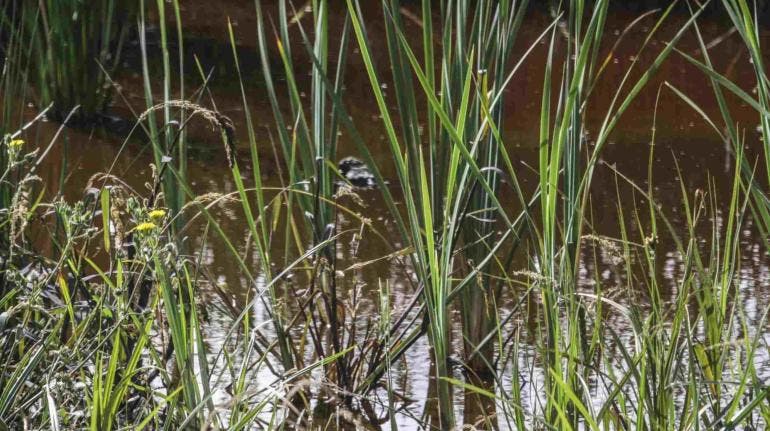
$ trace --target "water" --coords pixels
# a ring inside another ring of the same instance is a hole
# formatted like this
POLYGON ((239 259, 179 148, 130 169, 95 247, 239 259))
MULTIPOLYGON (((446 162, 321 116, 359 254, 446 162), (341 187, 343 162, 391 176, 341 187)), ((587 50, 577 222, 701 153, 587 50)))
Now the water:
MULTIPOLYGON (((655 133, 652 179, 655 198, 677 229, 686 226, 682 208, 681 183, 691 198, 695 190, 713 190, 720 209, 729 203, 733 162, 717 133, 670 89, 671 85, 687 95, 720 125, 720 117, 709 82, 682 57, 674 53, 633 103, 605 149, 592 187, 592 223, 597 235, 619 237, 618 201, 622 202, 630 238, 641 242, 632 214, 638 208, 644 221, 647 202, 624 180, 615 175, 612 167, 646 190, 653 126, 655 133)), ((189 38, 185 42, 187 96, 202 85, 191 58, 197 54, 206 74, 213 70, 209 91, 200 101, 232 118, 237 130, 239 158, 248 166, 247 134, 238 83, 233 81, 232 59, 226 36, 226 16, 231 15, 247 86, 247 94, 263 164, 263 180, 268 187, 281 187, 281 173, 271 141, 272 115, 259 73, 253 6, 194 1, 185 2, 182 19, 189 38)), ((67 201, 81 198, 94 172, 110 171, 141 194, 149 194, 145 184, 151 181, 151 149, 140 138, 129 140, 101 131, 63 129, 39 174, 45 179, 49 197, 61 190, 67 201)), ((393 224, 378 214, 387 214, 377 191, 360 191, 363 208, 346 197, 340 202, 372 220, 381 237, 366 231, 358 246, 351 247, 352 234, 344 235, 338 246, 339 268, 344 269, 357 262, 375 262, 345 272, 345 288, 360 291, 358 321, 378 320, 379 285, 389 284, 393 310, 405 310, 416 291, 404 258, 380 259, 390 251, 404 247, 396 242, 383 246, 383 239, 398 238, 393 224)), ((185 230, 190 250, 202 250, 201 260, 210 276, 209 289, 201 292, 201 304, 207 310, 206 343, 213 353, 225 345, 232 318, 253 294, 252 287, 218 239, 210 235, 204 247, 200 219, 185 230)), ((533 188, 536 178, 529 167, 536 166, 540 97, 547 46, 541 41, 508 86, 504 136, 525 187, 533 188)), ((615 10, 608 21, 602 57, 607 63, 603 77, 593 89, 586 118, 589 131, 597 131, 622 79, 655 21, 649 17, 628 33, 613 53, 608 50, 635 15, 615 10)), ((408 402, 395 419, 401 429, 413 429, 425 410, 430 412, 431 370, 427 340, 422 337, 393 368, 392 383, 408 402)), ((353 118, 385 176, 394 179, 395 172, 359 54, 351 57, 346 79, 346 99, 353 118)), ((190 125, 189 177, 196 194, 235 192, 218 135, 201 121, 190 125)), ((751 321, 757 321, 770 301, 768 260, 762 239, 749 220, 741 237, 741 291, 751 321)), ((709 49, 716 68, 749 92, 755 79, 745 47, 724 23, 706 19, 699 24, 706 42, 721 41, 709 49)), ((581 265, 581 285, 587 288, 598 282, 620 303, 629 299, 621 292, 627 284, 626 275, 611 247, 599 247, 598 260, 585 258, 581 265)), ((112 112, 125 118, 145 107, 137 45, 131 45, 126 55, 126 69, 115 79, 122 87, 112 112)), ((245 250, 248 231, 237 204, 225 204, 214 211, 253 269, 261 265, 254 252, 245 250)), ((656 254, 667 296, 673 294, 681 274, 681 261, 669 236, 661 236, 656 254)), ((746 144, 751 154, 761 147, 757 113, 728 96, 734 118, 746 131, 746 144)), ((684 23, 686 16, 677 16, 666 22, 639 60, 642 70, 684 23)), ((523 27, 517 46, 522 54, 549 23, 548 16, 534 11, 523 27)), ((29 142, 48 143, 61 127, 51 122, 36 126, 25 135, 29 142)), ((380 18, 374 17, 368 30, 374 45, 375 60, 386 52, 380 18)), ((519 311, 506 327, 507 334, 535 326, 533 315, 519 311)), ((697 40, 689 34, 678 46, 683 52, 698 55, 697 40)), ((341 215, 340 230, 359 230, 360 221, 350 215, 341 215)), ((372 394, 374 410, 382 415, 387 402, 382 389, 372 394)), ((355 154, 353 144, 342 134, 338 158, 355 154)), ((612 319, 615 331, 631 339, 627 322, 617 317, 612 319)), ((256 301, 252 315, 257 323, 268 321, 266 310, 256 301)), ((457 410, 478 409, 457 390, 457 410)), ((274 381, 267 369, 253 374, 259 386, 274 381)), ((217 387, 217 402, 224 405, 227 400, 225 377, 217 387)), ((508 292, 503 310, 515 309, 518 292, 508 292)), ((531 354, 522 356, 520 368, 532 368, 537 360, 531 354)), ((537 382, 533 382, 526 404, 536 403, 537 382)), ((708 238, 712 228, 708 222, 698 225, 699 233, 708 238)), ((767 353, 757 357, 767 372, 767 353)), ((341 14, 334 14, 331 25, 341 24, 341 14)), ((770 43, 770 33, 762 36, 765 47, 770 43)), ((296 62, 305 61, 295 48, 296 62)), ((387 69, 380 67, 380 76, 387 76, 387 69)), ((560 45, 555 58, 564 56, 560 45)), ((527 262, 522 257, 520 267, 526 269, 527 262)), ((160 98, 160 78, 155 93, 160 98)), ((46 244, 43 233, 37 243, 46 244)), ((631 75, 631 84, 638 76, 638 72, 631 75)), ((377 64, 388 64, 381 56, 377 64)))

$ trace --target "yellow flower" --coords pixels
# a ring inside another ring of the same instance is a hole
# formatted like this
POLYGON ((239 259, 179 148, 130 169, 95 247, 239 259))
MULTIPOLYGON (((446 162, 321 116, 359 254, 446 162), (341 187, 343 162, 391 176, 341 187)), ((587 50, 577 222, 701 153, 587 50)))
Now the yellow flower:
POLYGON ((166 214, 166 211, 161 209, 156 209, 149 212, 148 215, 151 220, 156 220, 164 218, 166 214))
POLYGON ((25 141, 21 139, 13 139, 8 144, 10 148, 14 149, 18 149, 22 147, 25 143, 25 141))
POLYGON ((140 232, 144 232, 152 230, 156 228, 158 226, 151 222, 145 222, 138 224, 134 229, 140 232))

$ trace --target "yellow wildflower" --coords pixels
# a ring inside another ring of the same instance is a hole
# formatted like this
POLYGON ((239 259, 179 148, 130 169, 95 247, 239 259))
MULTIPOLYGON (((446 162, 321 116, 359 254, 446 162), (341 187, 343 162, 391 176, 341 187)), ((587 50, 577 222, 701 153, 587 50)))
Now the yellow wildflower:
POLYGON ((8 144, 10 148, 14 149, 18 149, 22 147, 25 143, 25 141, 21 139, 13 139, 8 144))
POLYGON ((152 220, 156 220, 164 218, 166 214, 166 211, 162 209, 154 209, 148 213, 149 218, 152 220))
POLYGON ((136 231, 143 232, 149 231, 154 229, 158 226, 151 222, 145 222, 138 224, 135 228, 136 231))

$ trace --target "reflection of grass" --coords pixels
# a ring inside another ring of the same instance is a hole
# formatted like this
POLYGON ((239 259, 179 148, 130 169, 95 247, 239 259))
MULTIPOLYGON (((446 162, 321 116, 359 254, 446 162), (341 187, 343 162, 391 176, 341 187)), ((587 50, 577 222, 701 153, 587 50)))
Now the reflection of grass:
MULTIPOLYGON (((241 59, 230 27, 234 64, 232 82, 237 83, 247 120, 240 125, 218 112, 206 69, 196 61, 194 75, 168 49, 172 38, 184 53, 183 26, 167 26, 166 12, 181 23, 180 2, 141 4, 141 18, 151 11, 160 15, 160 81, 147 70, 153 53, 143 37, 140 42, 147 105, 136 126, 147 129, 156 169, 147 189, 134 190, 110 174, 95 175, 82 202, 69 203, 40 194, 39 159, 48 143, 16 132, 15 112, 24 99, 26 69, 9 60, 0 78, 4 96, 0 220, 0 423, 8 428, 175 429, 334 428, 341 423, 360 428, 379 422, 378 414, 394 415, 406 403, 393 385, 413 365, 404 359, 423 336, 430 344, 431 398, 419 423, 444 429, 457 428, 456 392, 464 392, 464 422, 483 428, 548 429, 736 429, 762 426, 770 411, 756 361, 762 351, 764 309, 753 318, 740 284, 741 238, 749 216, 764 233, 770 232, 765 175, 744 155, 745 133, 733 123, 722 91, 729 91, 758 111, 765 142, 770 142, 770 90, 751 10, 745 0, 724 0, 729 16, 750 52, 757 78, 757 94, 746 93, 715 70, 708 57, 686 57, 711 79, 724 128, 674 86, 666 86, 702 115, 722 138, 734 143, 735 171, 731 178, 711 180, 708 190, 681 190, 682 227, 669 222, 674 209, 658 206, 653 184, 654 123, 647 182, 643 188, 615 170, 617 198, 606 204, 617 207, 617 236, 593 227, 591 183, 600 162, 603 148, 624 112, 670 54, 686 31, 698 33, 699 8, 648 65, 635 64, 623 79, 598 131, 585 131, 584 114, 593 101, 591 92, 612 57, 604 30, 610 2, 572 0, 519 59, 512 56, 528 5, 503 1, 447 2, 436 12, 426 0, 406 25, 398 0, 381 2, 390 77, 381 76, 371 44, 373 26, 361 1, 347 0, 344 26, 330 29, 327 0, 319 0, 296 22, 289 2, 279 1, 278 16, 270 20, 256 1, 259 64, 273 111, 273 142, 257 141, 241 59), (546 50, 539 125, 538 184, 531 191, 518 186, 519 167, 503 134, 506 82, 528 58, 529 48, 546 50), (344 88, 347 59, 354 52, 362 62, 396 174, 387 185, 360 131, 373 125, 354 122, 344 88), (337 144, 342 132, 373 171, 386 214, 372 214, 352 189, 337 186, 337 144), (228 172, 233 189, 194 195, 186 165, 189 157, 210 159, 209 168, 228 172), (237 304, 210 266, 220 258, 230 261, 247 294, 237 304), (672 244, 679 273, 665 280, 661 241, 672 244), (190 140, 186 127, 197 118, 207 125, 205 143, 190 140), (249 160, 234 155, 236 127, 246 131, 249 160), (263 185, 264 155, 276 155, 275 180, 263 185), (364 286, 359 275, 385 267, 378 286, 364 286), (211 314, 228 316, 224 333, 209 333, 211 314), (38 251, 30 239, 44 229, 51 249, 38 251), (607 266, 623 286, 607 285, 599 271, 607 266), (733 184, 728 197, 716 196, 718 180, 733 184), (409 24, 421 28, 418 41, 404 37, 409 24), (309 72, 292 63, 296 57, 309 58, 309 72), (274 84, 277 64, 286 84, 274 84), (359 256, 359 245, 380 249, 359 256), (712 236, 697 236, 705 223, 712 236), (625 190, 638 199, 624 203, 625 190), (199 77, 201 88, 186 88, 199 77)), ((639 52, 654 38, 675 6, 641 18, 656 21, 639 52)), ((22 58, 19 43, 7 43, 9 59, 22 58)))
POLYGON ((5 8, 5 14, 10 26, 24 41, 25 50, 23 62, 30 67, 30 79, 38 93, 40 105, 45 106, 53 101, 53 108, 48 115, 61 121, 77 109, 70 118, 71 124, 90 124, 99 119, 99 115, 105 111, 110 100, 111 89, 104 71, 113 71, 119 63, 123 43, 134 18, 135 2, 119 0, 78 1, 74 0, 17 1, 11 0, 5 8))

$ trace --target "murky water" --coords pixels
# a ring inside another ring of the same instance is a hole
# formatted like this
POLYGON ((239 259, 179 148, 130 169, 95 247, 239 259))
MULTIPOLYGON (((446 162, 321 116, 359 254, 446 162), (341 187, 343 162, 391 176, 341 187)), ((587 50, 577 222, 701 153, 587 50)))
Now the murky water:
MULTIPOLYGON (((676 227, 684 227, 680 180, 691 197, 696 189, 707 190, 711 186, 721 204, 728 204, 733 165, 724 143, 705 121, 664 84, 672 85, 690 97, 716 119, 720 118, 709 82, 680 56, 673 54, 627 112, 603 154, 603 162, 594 179, 592 197, 592 222, 597 234, 619 237, 618 192, 632 240, 641 241, 633 217, 635 206, 646 212, 645 201, 607 166, 612 166, 645 189, 653 126, 655 130, 655 150, 652 167, 654 195, 676 227)), ((226 35, 226 16, 231 15, 247 85, 247 95, 264 165, 262 178, 267 186, 281 186, 280 171, 274 160, 270 133, 273 118, 260 77, 253 10, 250 2, 190 2, 184 3, 183 22, 189 38, 185 43, 187 96, 202 84, 191 59, 197 55, 206 74, 213 70, 208 94, 201 102, 234 119, 240 143, 239 158, 248 159, 244 114, 226 35)), ((145 183, 150 181, 151 149, 138 138, 128 141, 107 132, 64 129, 40 172, 52 197, 59 189, 69 201, 80 198, 93 173, 107 171, 115 163, 112 173, 146 195, 145 183)), ((542 43, 531 54, 508 88, 504 134, 509 152, 521 168, 521 177, 526 187, 534 187, 535 178, 527 166, 536 166, 540 95, 547 47, 542 43)), ((217 287, 200 293, 208 312, 207 342, 214 353, 227 342, 223 337, 229 329, 233 310, 239 308, 251 287, 217 239, 208 237, 202 260, 217 287)), ((635 16, 619 10, 611 15, 606 28, 605 53, 610 55, 606 71, 593 90, 587 121, 589 130, 597 129, 619 84, 654 22, 654 17, 645 20, 627 35, 613 54, 608 49, 635 16)), ((404 260, 385 260, 345 274, 350 287, 361 286, 360 316, 376 316, 380 283, 389 283, 394 309, 405 309, 416 291, 404 260)), ((386 177, 395 177, 386 143, 359 55, 352 55, 349 66, 345 97, 354 119, 386 177)), ((190 177, 196 193, 235 191, 218 136, 202 124, 190 126, 190 177)), ((396 419, 401 429, 412 429, 426 407, 431 372, 427 340, 422 338, 393 369, 393 386, 410 401, 396 419)), ((741 289, 752 320, 770 303, 770 270, 762 240, 748 222, 742 237, 741 289)), ((706 19, 699 24, 706 42, 721 41, 709 49, 717 69, 750 92, 755 79, 743 44, 722 23, 706 19)), ((126 69, 116 79, 122 91, 112 111, 125 117, 146 107, 141 83, 138 47, 133 45, 126 55, 126 69)), ((600 282, 606 292, 625 287, 626 275, 611 251, 602 249, 597 260, 585 259, 581 268, 584 285, 600 282)), ((355 262, 379 259, 386 249, 399 249, 401 243, 383 247, 381 239, 366 231, 355 256, 349 246, 350 236, 341 238, 338 248, 339 267, 345 268, 355 262)), ((387 214, 376 191, 361 191, 364 208, 351 201, 343 202, 371 219, 386 239, 399 237, 390 222, 377 214, 387 214)), ((680 262, 669 237, 661 236, 657 256, 666 287, 672 292, 680 275, 680 262)), ((216 210, 229 237, 243 250, 249 232, 236 205, 216 210)), ((746 129, 746 143, 750 150, 760 148, 757 113, 730 98, 735 121, 746 129)), ((663 26, 639 61, 643 69, 687 19, 676 15, 663 26)), ((517 46, 522 54, 550 22, 548 16, 534 11, 525 23, 517 46)), ((47 144, 60 126, 46 122, 26 133, 27 141, 47 144)), ((381 20, 373 19, 368 30, 375 42, 374 53, 385 53, 384 37, 378 38, 381 20)), ((193 223, 188 232, 192 251, 201 247, 201 225, 193 223)), ((698 42, 691 34, 680 43, 679 50, 697 55, 698 42)), ((511 333, 530 324, 526 315, 512 319, 505 329, 511 333)), ((339 158, 356 153, 344 134, 340 141, 339 158)), ((253 318, 259 323, 268 320, 265 310, 256 305, 253 318)), ((388 404, 381 391, 375 394, 378 413, 388 404)), ((358 228, 356 219, 342 218, 342 228, 358 228)), ((458 390, 457 407, 459 412, 475 403, 466 403, 458 390)), ((268 373, 255 376, 261 386, 274 380, 268 373)), ((511 310, 517 300, 512 292, 502 310, 511 310)), ((709 222, 699 225, 705 238, 711 233, 709 222)), ((628 333, 621 318, 617 319, 617 333, 628 333)), ((256 269, 260 263, 252 251, 247 259, 256 269)), ((521 369, 531 368, 535 360, 522 359, 521 369)), ((770 46, 770 34, 763 33, 763 43, 770 46)), ((224 381, 219 387, 224 401, 224 381)))

